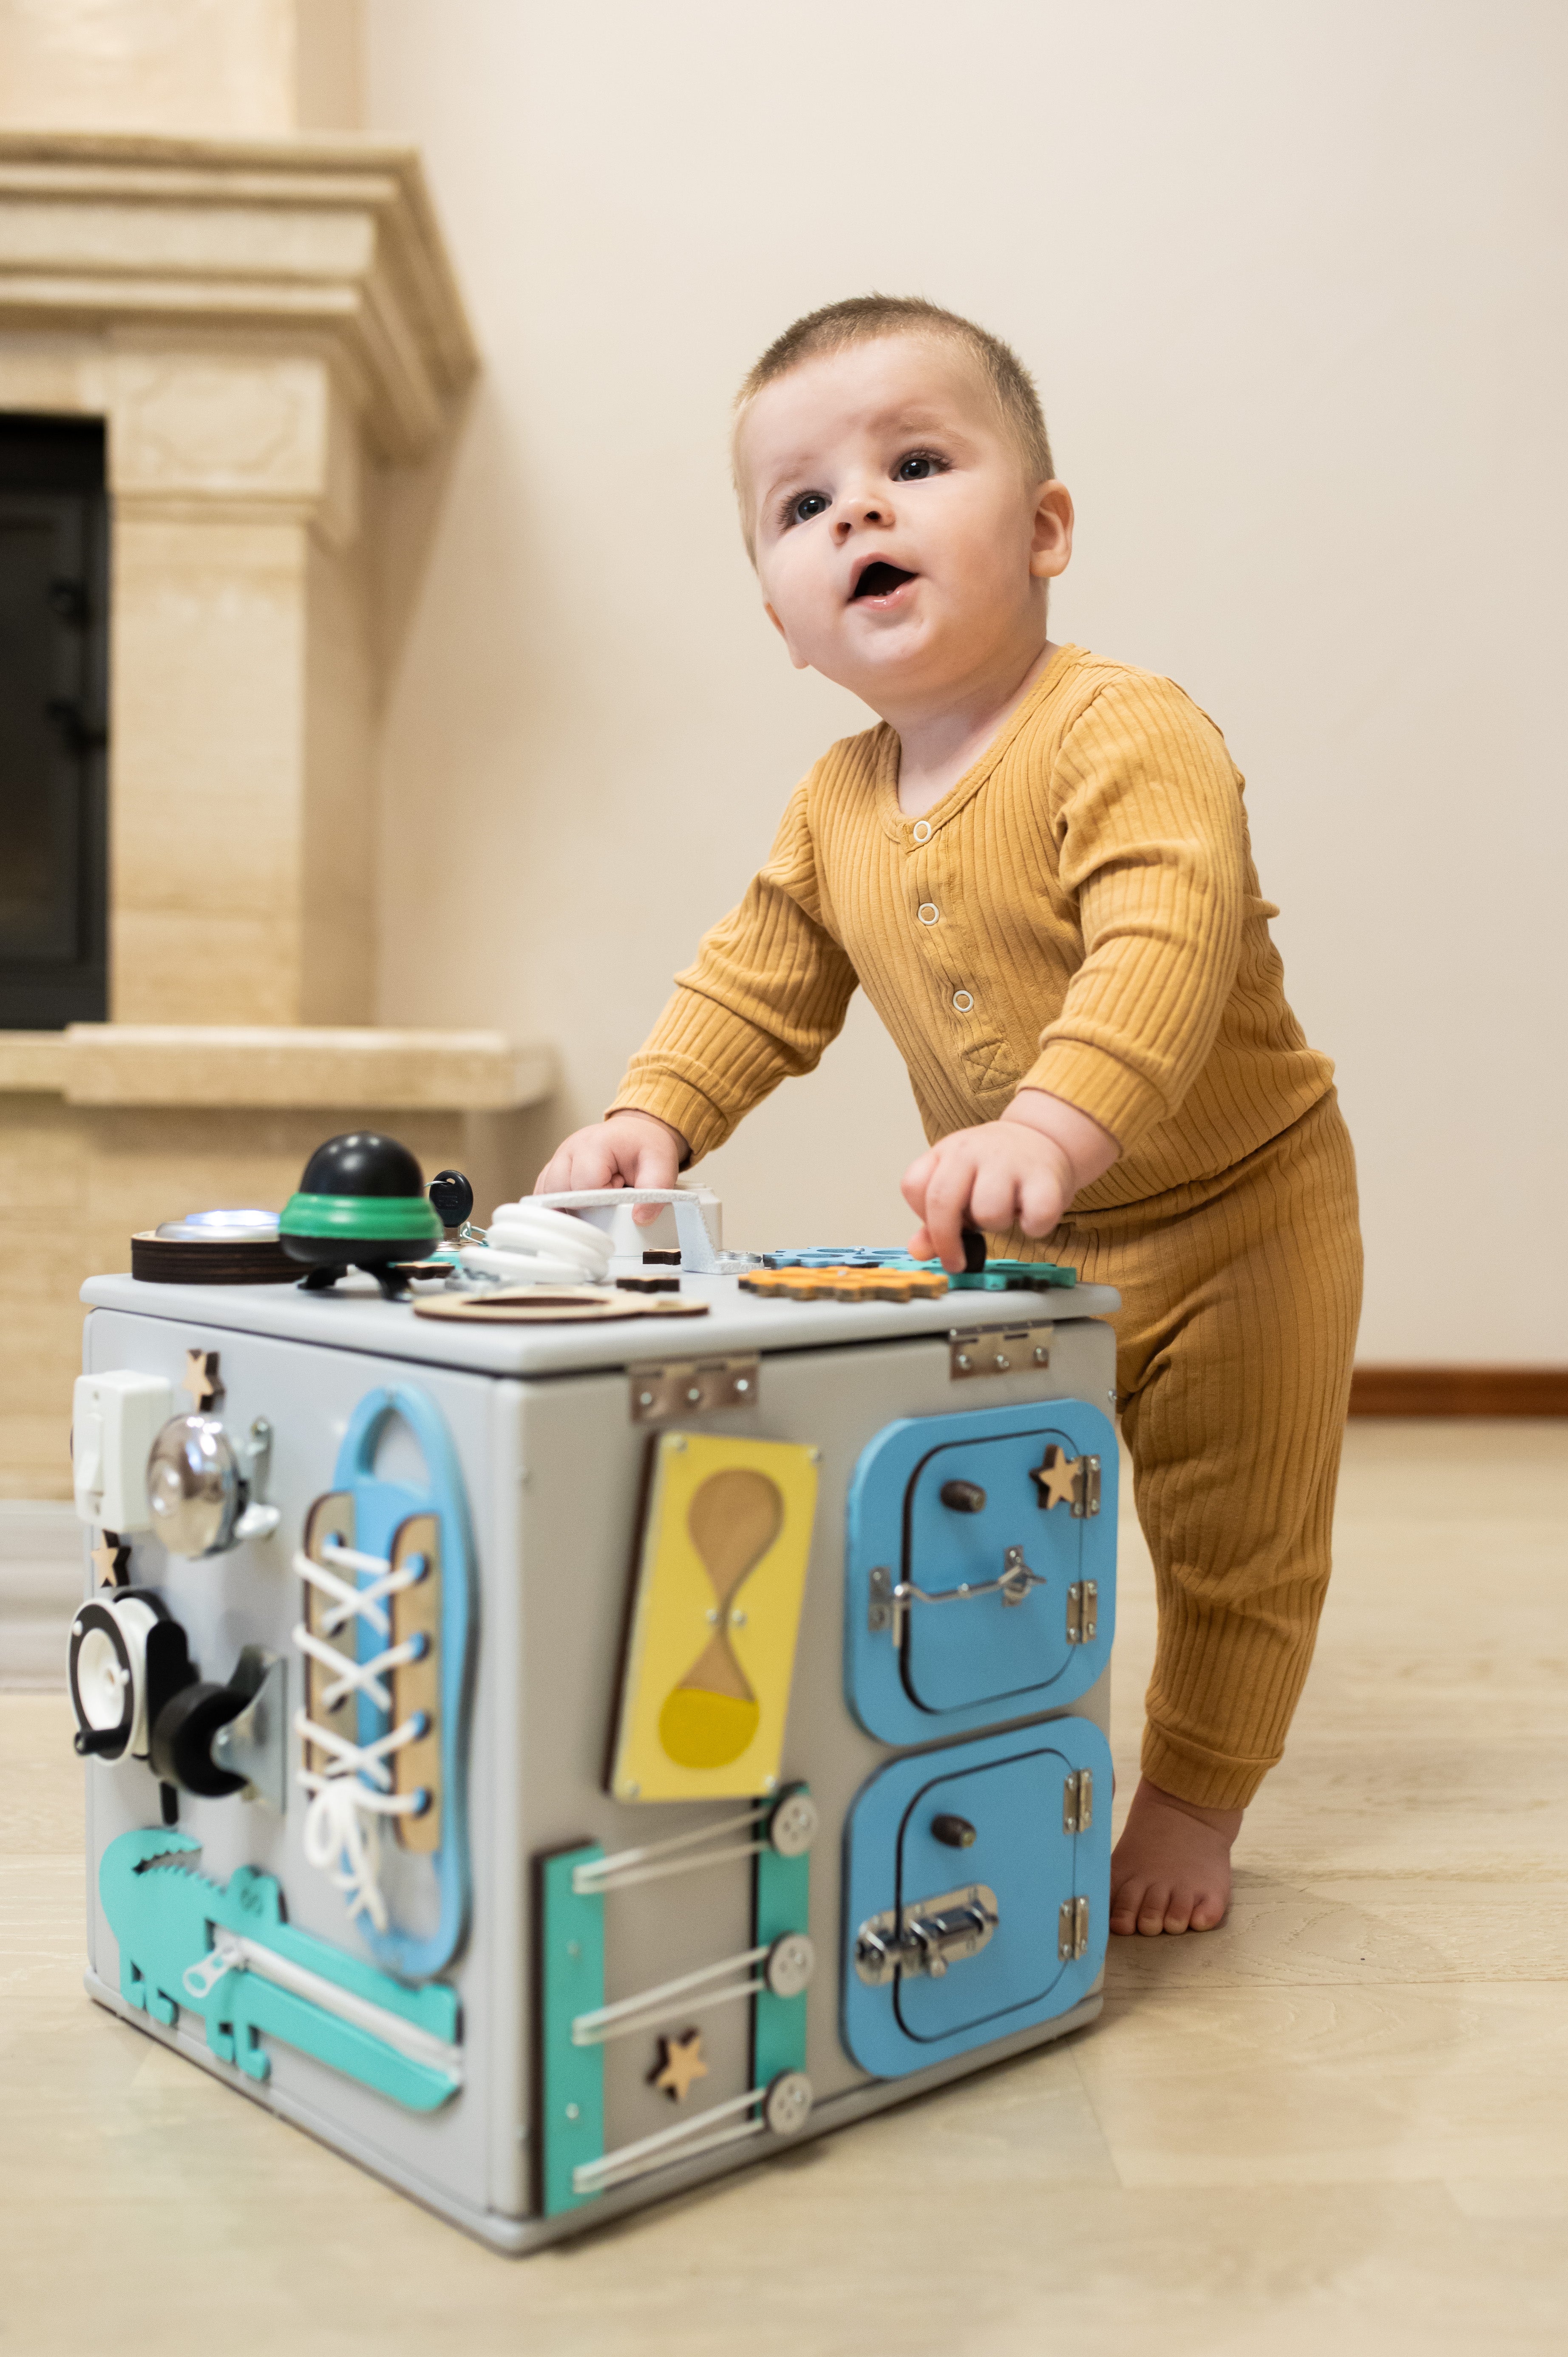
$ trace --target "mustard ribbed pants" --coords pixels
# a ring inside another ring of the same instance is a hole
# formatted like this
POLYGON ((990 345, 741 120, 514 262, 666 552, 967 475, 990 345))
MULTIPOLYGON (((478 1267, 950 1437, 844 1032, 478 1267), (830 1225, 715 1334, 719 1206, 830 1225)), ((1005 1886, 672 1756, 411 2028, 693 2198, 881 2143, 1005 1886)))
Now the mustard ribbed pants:
POLYGON ((1043 1249, 1079 1268, 1081 1279, 1118 1286, 1118 1405, 1133 1463, 1138 1514, 1155 1562, 1158 1609, 1157 1651, 1147 1698, 1143 1770, 1157 1786, 1199 1805, 1244 1807, 1281 1752, 1311 1659, 1330 1568, 1331 1524, 1362 1284, 1353 1147, 1332 1091, 1299 1121, 1217 1179, 1114 1211, 1069 1215, 1043 1249))

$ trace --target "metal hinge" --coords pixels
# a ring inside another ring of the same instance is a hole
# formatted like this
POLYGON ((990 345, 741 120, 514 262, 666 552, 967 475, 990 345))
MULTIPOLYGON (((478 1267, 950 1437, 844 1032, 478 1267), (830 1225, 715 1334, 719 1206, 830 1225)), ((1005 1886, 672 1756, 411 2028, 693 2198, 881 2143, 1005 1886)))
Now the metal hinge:
POLYGON ((1051 1321, 1032 1321, 1016 1326, 962 1329, 950 1330, 950 1374, 953 1381, 1048 1368, 1054 1327, 1051 1321))
POLYGON ((1101 1460, 1098 1455, 1086 1455, 1079 1458, 1071 1512, 1075 1518, 1090 1518, 1100 1515, 1101 1501, 1101 1460))
POLYGON ((1058 1959, 1063 1962, 1081 1960, 1088 1953, 1090 1912, 1089 1901, 1086 1897, 1076 1897, 1062 1902, 1058 1914, 1058 1959))
POLYGON ((1090 1770, 1083 1769, 1068 1774, 1064 1781, 1063 1810, 1063 1832, 1073 1834, 1088 1831, 1093 1823, 1093 1779, 1090 1770))
POLYGON ((630 1417, 633 1424, 654 1424, 696 1413, 756 1405, 759 1385, 759 1361, 757 1353, 635 1365, 628 1370, 630 1417))
POLYGON ((1093 1642, 1097 1633, 1098 1583, 1094 1581, 1083 1581, 1070 1585, 1067 1592, 1067 1640, 1069 1644, 1093 1642))

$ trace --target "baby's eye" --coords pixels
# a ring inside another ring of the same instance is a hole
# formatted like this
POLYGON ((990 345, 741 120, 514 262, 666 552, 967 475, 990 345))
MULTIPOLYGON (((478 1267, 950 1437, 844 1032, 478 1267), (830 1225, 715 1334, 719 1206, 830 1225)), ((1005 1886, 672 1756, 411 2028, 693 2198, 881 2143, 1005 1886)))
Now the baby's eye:
POLYGON ((826 511, 830 503, 825 496, 814 492, 801 495, 789 502, 787 511, 788 521, 792 523, 807 522, 826 511))
POLYGON ((917 481, 946 470, 946 463, 937 453, 927 451, 916 451, 908 454, 899 461, 896 469, 896 479, 903 481, 917 481))

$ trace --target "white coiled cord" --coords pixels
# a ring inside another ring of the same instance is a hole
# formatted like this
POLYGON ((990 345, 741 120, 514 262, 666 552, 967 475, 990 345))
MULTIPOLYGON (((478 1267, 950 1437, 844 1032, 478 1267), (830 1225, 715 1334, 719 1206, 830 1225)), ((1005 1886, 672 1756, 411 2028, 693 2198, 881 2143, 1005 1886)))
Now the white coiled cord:
POLYGON ((489 1225, 489 1245, 466 1248, 460 1256, 467 1274, 510 1284, 584 1285, 606 1282, 613 1253, 609 1237, 580 1218, 524 1200, 497 1207, 489 1225))

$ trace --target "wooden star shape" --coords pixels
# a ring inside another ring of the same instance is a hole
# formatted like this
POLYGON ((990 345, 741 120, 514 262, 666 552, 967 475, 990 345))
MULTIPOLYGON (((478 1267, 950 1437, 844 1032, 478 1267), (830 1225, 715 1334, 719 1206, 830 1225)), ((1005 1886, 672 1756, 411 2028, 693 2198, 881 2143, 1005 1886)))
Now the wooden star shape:
POLYGON ((702 2033, 697 2029, 692 2029, 680 2038, 664 2037, 660 2040, 660 2063, 649 2083, 667 2093, 673 2102, 685 2101, 694 2082, 708 2075, 708 2066, 702 2054, 702 2033))
POLYGON ((220 1355, 218 1351, 192 1348, 187 1350, 184 1385, 199 1412, 205 1410, 224 1389, 220 1372, 220 1355))
POLYGON ((122 1542, 117 1534, 104 1529, 101 1534, 101 1544, 91 1550, 91 1557, 99 1574, 102 1585, 113 1587, 125 1583, 131 1551, 129 1544, 122 1542))
POLYGON ((1069 1457, 1059 1448, 1053 1444, 1046 1448, 1042 1464, 1031 1469, 1031 1477, 1039 1487, 1039 1503, 1047 1510, 1061 1502, 1073 1503, 1081 1460, 1069 1457))

